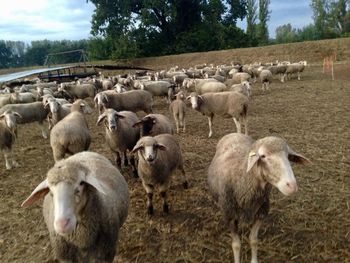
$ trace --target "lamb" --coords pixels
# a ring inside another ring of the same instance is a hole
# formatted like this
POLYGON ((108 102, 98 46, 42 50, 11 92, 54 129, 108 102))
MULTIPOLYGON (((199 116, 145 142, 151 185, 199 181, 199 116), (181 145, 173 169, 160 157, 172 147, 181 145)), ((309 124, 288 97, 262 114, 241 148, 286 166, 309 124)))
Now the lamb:
POLYGON ((16 112, 21 115, 21 117, 18 121, 18 124, 22 124, 34 122, 38 122, 39 125, 41 129, 42 135, 43 138, 47 139, 48 137, 47 130, 44 125, 43 123, 46 119, 48 115, 49 111, 49 109, 45 108, 42 102, 31 102, 33 103, 17 104, 10 104, 6 105, 0 109, 0 114, 2 114, 7 111, 11 111, 16 112))
POLYGON ((67 84, 61 83, 61 87, 57 90, 62 91, 67 93, 75 99, 84 99, 89 97, 93 98, 95 95, 95 86, 92 84, 82 84, 78 85, 74 84, 67 84))
POLYGON ((177 133, 179 133, 180 129, 180 127, 182 127, 184 134, 186 130, 185 120, 186 110, 186 105, 184 101, 184 99, 185 97, 183 92, 181 90, 176 96, 176 100, 172 101, 169 107, 169 110, 173 116, 174 120, 175 120, 177 133))
POLYGON ((260 72, 259 77, 262 84, 262 90, 264 90, 262 91, 269 90, 269 85, 272 79, 272 75, 271 71, 267 70, 268 69, 264 69, 260 72))
POLYGON ((172 134, 174 133, 173 126, 169 118, 164 115, 160 114, 148 114, 139 121, 135 123, 134 123, 133 127, 140 127, 140 136, 154 136, 165 133, 172 134))
POLYGON ((183 186, 186 190, 188 187, 188 183, 184 169, 180 146, 173 135, 167 134, 161 134, 154 137, 147 136, 140 139, 137 143, 132 152, 137 153, 139 158, 138 169, 138 173, 142 181, 142 184, 147 194, 147 210, 149 215, 153 214, 153 206, 152 202, 154 186, 159 185, 160 194, 163 200, 163 213, 169 213, 169 207, 167 201, 167 197, 166 193, 169 188, 170 180, 171 175, 178 169, 180 170, 184 178, 183 186))
POLYGON ((95 102, 98 106, 102 112, 102 108, 112 108, 118 111, 122 111, 122 110, 135 112, 139 111, 143 111, 147 113, 152 113, 153 101, 152 96, 149 92, 142 90, 133 90, 118 94, 114 91, 111 93, 101 92, 96 95, 94 99, 95 102))
POLYGON ((248 126, 247 115, 249 99, 245 95, 235 92, 229 92, 210 93, 199 95, 193 91, 186 99, 191 101, 192 108, 200 112, 208 117, 209 129, 209 139, 212 135, 212 121, 215 114, 220 115, 224 117, 232 117, 235 123, 238 133, 241 133, 241 126, 244 122, 245 130, 245 134, 248 134, 248 126))
POLYGON ((82 152, 56 163, 47 173, 47 178, 39 184, 27 199, 22 203, 22 207, 27 207, 44 197, 43 210, 43 215, 49 234, 55 260, 62 262, 112 262, 117 252, 119 230, 127 218, 130 200, 128 186, 123 176, 106 158, 99 154, 92 152, 82 152))
POLYGON ((4 113, 0 115, 0 150, 3 152, 6 166, 6 169, 9 170, 13 168, 14 167, 18 167, 19 165, 12 156, 12 146, 17 136, 17 132, 16 128, 17 122, 17 117, 21 119, 21 115, 16 112, 9 111, 5 111, 4 113))
POLYGON ((293 151, 283 139, 276 137, 266 137, 255 141, 247 135, 232 133, 225 136, 218 142, 215 155, 208 169, 208 179, 209 189, 223 214, 225 221, 231 232, 232 240, 232 247, 234 255, 234 263, 240 263, 240 250, 241 244, 238 232, 238 223, 244 222, 252 225, 249 238, 250 242, 252 257, 251 263, 258 263, 257 255, 258 245, 257 235, 263 219, 266 217, 269 211, 269 195, 273 185, 283 194, 288 196, 297 192, 298 186, 289 161, 302 164, 306 164, 310 161, 293 151))
POLYGON ((71 113, 66 116, 65 118, 60 121, 52 128, 50 136, 50 144, 53 152, 53 156, 55 161, 56 162, 64 158, 66 154, 75 154, 79 152, 88 150, 91 142, 91 137, 87 122, 85 118, 84 113, 88 113, 87 108, 86 102, 80 99, 76 100, 71 107, 71 113))
MULTIPOLYGON (((117 164, 118 168, 121 169, 122 160, 120 155, 123 155, 124 159, 124 165, 128 166, 127 150, 131 151, 136 144, 139 139, 140 135, 139 129, 133 128, 133 124, 139 121, 139 119, 135 113, 128 111, 124 111, 118 112, 113 109, 107 109, 104 113, 99 116, 97 123, 97 125, 101 124, 104 120, 105 124, 105 135, 106 141, 108 145, 112 152, 117 164)), ((130 162, 133 168, 134 177, 138 177, 137 172, 134 156, 132 155, 130 159, 130 162)))

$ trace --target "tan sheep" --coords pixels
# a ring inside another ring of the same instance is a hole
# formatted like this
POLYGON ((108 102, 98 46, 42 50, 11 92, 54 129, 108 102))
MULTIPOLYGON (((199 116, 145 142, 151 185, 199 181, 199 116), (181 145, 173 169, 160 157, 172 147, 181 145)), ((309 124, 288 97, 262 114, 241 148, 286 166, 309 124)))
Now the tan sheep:
POLYGON ((176 94, 176 99, 170 103, 169 110, 171 114, 172 114, 176 125, 176 130, 178 134, 180 130, 181 127, 184 133, 186 130, 185 116, 186 114, 186 105, 184 101, 185 97, 184 93, 181 91, 176 94))
POLYGON ((112 262, 116 254, 119 234, 119 230, 125 221, 128 213, 129 201, 129 193, 127 184, 124 178, 108 159, 99 154, 91 152, 81 152, 57 163, 48 171, 46 179, 38 185, 32 193, 21 205, 25 207, 30 205, 44 197, 43 212, 44 218, 49 234, 55 260, 62 262, 112 262))

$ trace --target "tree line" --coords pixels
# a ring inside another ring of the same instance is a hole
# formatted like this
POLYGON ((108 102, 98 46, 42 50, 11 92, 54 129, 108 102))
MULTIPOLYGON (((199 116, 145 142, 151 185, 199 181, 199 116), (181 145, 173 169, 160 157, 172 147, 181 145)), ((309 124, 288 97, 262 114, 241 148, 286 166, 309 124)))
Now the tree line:
MULTIPOLYGON (((292 24, 281 25, 276 30, 276 39, 270 39, 268 32, 268 23, 271 13, 269 9, 270 0, 107 0, 88 0, 96 6, 92 19, 91 37, 87 40, 72 41, 68 40, 56 41, 45 40, 33 41, 29 44, 19 41, 8 41, 0 40, 0 68, 43 65, 47 54, 77 49, 85 49, 91 60, 130 58, 184 53, 257 46, 278 43, 287 43, 301 41, 350 36, 350 19, 349 0, 310 0, 310 5, 313 11, 313 23, 301 29, 292 28, 292 24), (245 31, 237 27, 237 20, 247 20, 247 27, 245 31)), ((53 63, 61 64, 79 61, 78 54, 68 54, 64 56, 58 56, 53 63)))

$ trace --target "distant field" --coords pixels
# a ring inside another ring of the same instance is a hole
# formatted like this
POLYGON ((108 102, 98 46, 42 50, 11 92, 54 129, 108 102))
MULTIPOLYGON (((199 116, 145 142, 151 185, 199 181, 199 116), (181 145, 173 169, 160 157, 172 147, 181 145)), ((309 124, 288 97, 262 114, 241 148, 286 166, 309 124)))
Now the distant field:
MULTIPOLYGON (((269 93, 262 93, 259 83, 253 84, 253 98, 248 111, 250 134, 254 139, 275 135, 285 138, 293 149, 309 158, 314 164, 303 167, 293 166, 300 190, 293 198, 285 197, 275 189, 271 198, 271 212, 261 228, 259 236, 259 262, 274 263, 301 263, 322 262, 342 263, 350 262, 350 110, 350 38, 265 47, 190 54, 128 61, 134 65, 158 69, 164 69, 174 65, 189 66, 204 62, 222 64, 238 60, 243 62, 285 60, 308 60, 312 64, 306 68, 301 81, 293 79, 285 83, 274 80, 269 93), (335 69, 336 80, 332 81, 329 75, 323 75, 321 63, 324 51, 336 49, 338 63, 335 69)), ((214 117, 213 138, 209 139, 207 118, 187 107, 187 131, 176 136, 182 146, 185 168, 190 184, 189 190, 183 190, 180 174, 174 175, 169 193, 170 215, 165 215, 161 212, 160 197, 155 195, 155 215, 150 219, 146 214, 146 197, 140 181, 133 178, 129 168, 123 171, 131 194, 131 205, 128 218, 121 231, 118 254, 114 262, 123 263, 139 262, 144 263, 180 263, 233 262, 231 240, 228 229, 222 226, 222 216, 208 192, 207 179, 207 169, 214 155, 217 142, 225 135, 235 131, 232 119, 214 117)), ((21 208, 20 204, 43 179, 53 162, 49 141, 42 138, 37 123, 19 126, 18 140, 14 146, 14 154, 22 167, 6 172, 2 154, 0 161, 0 262, 52 262, 52 253, 47 231, 43 221, 41 202, 28 209, 21 208)), ((112 158, 111 152, 105 144, 104 128, 96 125, 97 111, 87 117, 92 134, 91 150, 112 158)), ((248 239, 248 229, 245 225, 242 232, 242 263, 251 262, 248 239)), ((171 117, 164 99, 156 99, 154 111, 171 117)))

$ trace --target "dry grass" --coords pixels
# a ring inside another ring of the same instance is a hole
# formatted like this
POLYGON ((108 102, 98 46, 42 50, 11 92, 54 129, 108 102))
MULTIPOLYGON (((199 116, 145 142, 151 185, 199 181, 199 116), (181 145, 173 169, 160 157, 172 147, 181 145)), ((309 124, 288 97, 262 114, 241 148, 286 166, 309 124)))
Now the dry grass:
MULTIPOLYGON (((261 94, 258 83, 254 87, 254 97, 249 111, 251 134, 252 138, 260 138, 272 134, 284 137, 294 149, 312 160, 313 164, 305 167, 293 166, 299 184, 300 190, 294 198, 286 198, 275 189, 272 194, 271 211, 259 234, 260 242, 259 259, 263 262, 350 262, 350 178, 349 174, 350 162, 350 115, 349 111, 350 95, 350 64, 345 63, 336 67, 336 81, 331 81, 328 76, 321 75, 321 66, 311 66, 306 69, 302 81, 293 80, 284 84, 275 81, 271 86, 271 93, 261 94)), ((207 139, 208 127, 206 118, 188 107, 188 133, 175 136, 180 140, 185 162, 185 167, 190 183, 190 189, 184 190, 181 186, 181 176, 174 176, 171 189, 169 193, 170 215, 163 215, 159 197, 155 198, 155 215, 150 219, 146 214, 146 197, 140 181, 133 178, 129 169, 123 172, 128 183, 131 196, 131 206, 129 216, 121 232, 118 255, 114 262, 232 262, 231 242, 228 230, 222 227, 221 214, 209 195, 206 180, 206 171, 214 154, 216 145, 219 139, 226 134, 234 131, 234 125, 231 119, 214 118, 214 134, 212 139, 207 139)), ((48 142, 42 139, 37 125, 30 124, 20 127, 18 143, 14 146, 14 152, 23 167, 10 171, 5 171, 3 158, 0 163, 1 174, 0 187, 0 262, 49 262, 52 256, 48 236, 42 217, 41 204, 25 209, 20 208, 21 203, 44 177, 47 171, 53 164, 52 153, 48 142)), ((101 153, 111 158, 111 154, 104 142, 104 132, 102 127, 96 127, 97 112, 87 118, 94 137, 91 150, 101 153)), ((247 239, 248 228, 244 227, 242 231, 242 262, 249 262, 250 254, 247 239)), ((157 100, 155 111, 170 116, 164 100, 157 100)), ((155 63, 155 67, 163 66, 155 63)))

